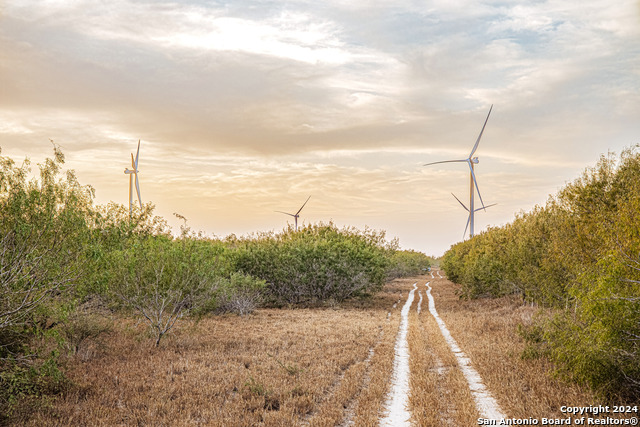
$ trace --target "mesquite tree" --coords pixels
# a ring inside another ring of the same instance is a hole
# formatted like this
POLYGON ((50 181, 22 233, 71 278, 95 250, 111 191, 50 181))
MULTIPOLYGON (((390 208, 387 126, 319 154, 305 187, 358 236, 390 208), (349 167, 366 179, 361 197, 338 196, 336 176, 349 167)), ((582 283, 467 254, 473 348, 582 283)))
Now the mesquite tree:
POLYGON ((198 310, 204 306, 211 305, 211 300, 215 298, 218 282, 216 278, 219 273, 217 258, 212 251, 216 251, 216 246, 189 237, 173 240, 164 236, 145 236, 117 255, 114 259, 114 270, 119 272, 113 276, 112 288, 116 296, 128 306, 133 309, 148 323, 154 334, 156 347, 164 337, 186 313, 198 310))
MULTIPOLYGON (((80 275, 84 257, 83 248, 89 236, 87 220, 91 212, 93 189, 79 185, 73 172, 68 172, 64 178, 59 176, 64 157, 58 147, 54 145, 54 157, 39 165, 40 171, 39 178, 28 179, 29 163, 27 159, 19 168, 10 158, 0 157, 0 341, 6 336, 3 331, 24 327, 26 319, 69 287, 75 284, 80 275)), ((6 356, 15 345, 15 340, 8 338, 7 343, 0 342, 0 357, 6 356)))

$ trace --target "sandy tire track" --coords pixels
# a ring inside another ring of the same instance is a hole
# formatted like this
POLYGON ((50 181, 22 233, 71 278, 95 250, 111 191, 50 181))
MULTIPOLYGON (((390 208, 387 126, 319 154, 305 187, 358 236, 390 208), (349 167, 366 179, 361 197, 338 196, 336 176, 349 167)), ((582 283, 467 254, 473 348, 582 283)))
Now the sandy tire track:
POLYGON ((414 300, 414 295, 417 288, 417 281, 409 293, 401 312, 401 320, 396 341, 394 363, 391 390, 389 394, 385 410, 386 414, 380 422, 381 426, 397 427, 408 426, 411 415, 408 409, 409 383, 410 370, 409 367, 409 352, 407 339, 409 323, 409 312, 414 300))
POLYGON ((411 376, 410 383, 411 388, 409 401, 414 425, 427 426, 452 426, 469 425, 478 418, 473 400, 466 386, 465 379, 457 368, 456 360, 449 350, 444 338, 440 336, 437 324, 431 315, 426 310, 421 314, 411 313, 409 335, 411 376))
MULTIPOLYGON (((443 321, 438 314, 435 305, 435 301, 431 293, 430 281, 426 285, 429 311, 435 319, 443 336, 457 360, 459 367, 467 380, 468 386, 476 403, 477 410, 483 418, 498 420, 502 419, 506 417, 499 405, 490 392, 486 387, 477 371, 473 367, 471 361, 460 348, 443 321)), ((437 273, 440 278, 443 278, 438 269, 437 273)))
MULTIPOLYGON (((393 371, 384 406, 384 411, 377 424, 381 426, 439 425, 447 426, 470 425, 478 418, 501 419, 506 417, 472 365, 471 361, 461 350, 437 312, 429 281, 425 286, 429 313, 421 310, 423 295, 414 282, 401 309, 397 330, 393 352, 393 371), (417 290, 419 299, 415 309, 411 311, 417 290)), ((355 414, 360 397, 354 396, 343 409, 345 414, 340 426, 356 425, 359 417, 355 414)), ((367 383, 374 379, 369 376, 370 365, 374 352, 370 350, 369 356, 362 362, 363 374, 360 381, 361 393, 367 389, 367 383)), ((437 269, 431 272, 431 276, 438 275, 432 280, 446 280, 437 269)), ((387 316, 388 322, 394 309, 400 305, 402 298, 393 305, 387 316)))

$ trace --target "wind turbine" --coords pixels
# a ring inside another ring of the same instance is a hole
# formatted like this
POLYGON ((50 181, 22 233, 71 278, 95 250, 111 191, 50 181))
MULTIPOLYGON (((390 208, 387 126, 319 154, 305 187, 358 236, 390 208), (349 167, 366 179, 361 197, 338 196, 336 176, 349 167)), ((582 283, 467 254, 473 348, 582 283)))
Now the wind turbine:
MULTIPOLYGON (((474 165, 480 162, 479 161, 478 157, 472 157, 477 149, 490 115, 492 110, 493 105, 492 104, 481 131, 469 155, 466 159, 452 160, 434 162, 425 164, 425 166, 443 163, 458 162, 465 162, 468 164, 470 171, 470 205, 468 211, 469 211, 470 237, 474 237, 474 214, 478 209, 474 209, 474 185, 482 205, 482 209, 486 208, 483 202, 477 183, 474 171, 474 165)), ((465 233, 466 235, 466 228, 465 233)))
MULTIPOLYGON (((471 218, 471 213, 469 209, 454 195, 456 194, 451 193, 453 196, 460 204, 469 214, 465 229, 463 235, 463 239, 466 234, 471 218)), ((497 203, 495 203, 479 208, 475 208, 474 212, 491 207, 497 205, 497 203)), ((471 234, 470 237, 472 237, 471 234)))
POLYGON ((311 196, 308 197, 308 198, 301 207, 295 214, 292 214, 287 212, 279 211, 274 211, 281 213, 294 217, 295 223, 295 229, 297 232, 298 228, 298 220, 299 214, 306 204, 310 198, 311 196))
POLYGON ((140 206, 142 209, 142 204, 140 195, 140 191, 138 177, 138 163, 139 155, 140 141, 139 139, 135 160, 131 152, 132 169, 125 168, 124 173, 129 175, 130 179, 129 190, 129 203, 130 217, 132 216, 133 200, 133 185, 134 183, 133 178, 135 174, 135 185, 140 206))

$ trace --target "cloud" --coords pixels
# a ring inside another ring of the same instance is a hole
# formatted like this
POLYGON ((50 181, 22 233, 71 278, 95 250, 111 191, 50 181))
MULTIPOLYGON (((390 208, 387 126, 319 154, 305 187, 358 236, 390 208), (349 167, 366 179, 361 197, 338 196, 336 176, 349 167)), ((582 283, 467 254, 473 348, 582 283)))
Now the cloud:
POLYGON ((46 0, 4 3, 0 28, 0 81, 0 145, 5 156, 40 158, 50 152, 49 137, 63 145, 69 166, 78 169, 79 176, 96 187, 100 201, 127 201, 126 177, 122 172, 138 139, 142 139, 140 176, 144 200, 153 200, 162 214, 170 217, 176 205, 201 228, 238 233, 284 224, 272 211, 292 209, 312 193, 307 220, 333 218, 350 224, 380 226, 417 246, 441 251, 447 240, 458 239, 466 216, 449 193, 468 193, 468 172, 462 167, 422 168, 422 163, 466 156, 477 137, 490 104, 495 106, 479 150, 478 180, 485 199, 500 204, 478 223, 505 222, 517 210, 537 204, 608 149, 618 150, 637 141, 640 100, 640 11, 636 2, 578 1, 431 1, 419 4, 409 0, 362 2, 331 0, 324 2, 299 1, 179 2, 151 1, 46 0))

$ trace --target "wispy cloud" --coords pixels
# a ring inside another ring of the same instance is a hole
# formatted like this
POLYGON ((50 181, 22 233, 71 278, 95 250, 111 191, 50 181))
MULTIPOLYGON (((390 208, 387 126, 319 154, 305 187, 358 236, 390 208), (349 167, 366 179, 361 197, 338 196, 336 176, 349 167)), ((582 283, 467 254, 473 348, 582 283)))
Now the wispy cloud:
POLYGON ((199 227, 221 234, 276 227, 284 220, 271 211, 297 205, 312 193, 307 220, 334 219, 357 225, 379 226, 400 237, 403 244, 438 253, 461 234, 456 203, 449 192, 468 193, 468 172, 464 165, 423 169, 422 163, 467 156, 491 103, 495 107, 479 150, 478 179, 485 199, 500 205, 478 221, 478 225, 508 221, 515 211, 537 204, 609 149, 618 150, 638 141, 640 99, 640 8, 635 1, 504 1, 438 0, 420 3, 409 0, 364 2, 257 1, 219 2, 48 0, 4 2, 0 17, 0 145, 5 156, 41 158, 50 151, 49 137, 64 146, 69 165, 97 189, 99 201, 126 201, 126 178, 122 172, 138 139, 142 139, 141 180, 145 200, 153 200, 166 218, 178 208, 199 227))

